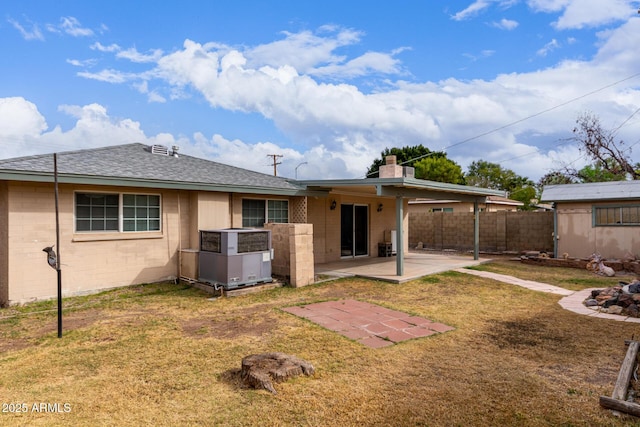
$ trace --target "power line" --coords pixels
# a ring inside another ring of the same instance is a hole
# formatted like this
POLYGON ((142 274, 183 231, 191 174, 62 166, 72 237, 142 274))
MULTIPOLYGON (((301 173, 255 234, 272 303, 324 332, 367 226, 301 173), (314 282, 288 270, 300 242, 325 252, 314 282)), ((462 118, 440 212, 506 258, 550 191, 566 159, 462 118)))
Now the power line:
MULTIPOLYGON (((549 112, 557 109, 579 100, 587 97, 634 78, 640 76, 640 72, 601 87, 599 88, 546 109, 509 123, 501 126, 454 143, 444 147, 442 151, 458 146, 491 134, 549 112)), ((413 162, 427 156, 428 156, 439 152, 433 152, 399 163, 402 165, 413 162)), ((631 115, 623 124, 639 111, 639 109, 631 115)), ((365 177, 371 174, 376 172, 372 172, 372 173, 365 175, 365 177)))

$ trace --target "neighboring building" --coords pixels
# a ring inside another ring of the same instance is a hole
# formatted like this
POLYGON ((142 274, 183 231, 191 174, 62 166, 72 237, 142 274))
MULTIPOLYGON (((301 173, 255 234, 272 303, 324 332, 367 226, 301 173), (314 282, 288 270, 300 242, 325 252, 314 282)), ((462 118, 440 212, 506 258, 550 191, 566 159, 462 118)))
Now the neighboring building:
MULTIPOLYGON (((457 200, 434 200, 418 198, 409 201, 409 213, 436 212, 453 212, 457 213, 464 212, 474 212, 474 203, 457 200)), ((501 196, 487 196, 485 203, 481 203, 478 207, 481 212, 516 211, 524 205, 522 202, 501 196)))
MULTIPOLYGON (((60 248, 64 296, 103 289, 182 277, 182 258, 185 253, 197 253, 200 230, 247 227, 262 227, 267 223, 308 224, 312 225, 312 247, 309 258, 291 260, 306 265, 313 279, 313 262, 323 263, 348 258, 378 256, 378 244, 387 241, 391 230, 397 230, 399 275, 407 249, 408 199, 419 197, 484 202, 486 196, 496 195, 496 191, 415 179, 408 169, 391 163, 381 167, 381 178, 338 180, 294 181, 180 154, 165 147, 133 144, 57 153, 60 248)), ((56 296, 56 279, 41 249, 56 243, 56 209, 53 154, 0 160, 0 304, 18 303, 56 296)))
POLYGON ((555 207, 556 246, 555 251, 557 257, 567 253, 569 257, 586 258, 597 252, 606 258, 617 258, 622 259, 631 255, 640 257, 640 181, 615 181, 596 183, 552 185, 544 186, 542 201, 553 202, 555 207))

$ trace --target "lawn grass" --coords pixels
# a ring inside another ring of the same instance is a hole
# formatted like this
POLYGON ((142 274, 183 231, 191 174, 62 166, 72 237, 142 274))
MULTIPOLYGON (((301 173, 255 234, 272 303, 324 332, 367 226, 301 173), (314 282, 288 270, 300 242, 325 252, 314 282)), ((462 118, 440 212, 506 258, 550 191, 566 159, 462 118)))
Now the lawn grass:
MULTIPOLYGON (((65 299, 64 337, 57 339, 55 304, 48 302, 0 309, 0 403, 26 403, 28 413, 0 413, 0 425, 176 425, 265 426, 619 426, 634 425, 635 420, 628 417, 616 418, 597 404, 599 395, 610 395, 626 350, 624 340, 638 334, 637 324, 590 318, 564 310, 557 304, 560 297, 450 271, 399 285, 363 279, 342 279, 296 289, 284 287, 242 297, 208 299, 208 295, 184 285, 168 283, 129 287, 86 297, 65 299), (414 314, 453 326, 455 330, 374 350, 281 310, 288 306, 342 298, 353 298, 414 314), (295 378, 275 385, 278 395, 245 387, 239 377, 240 359, 252 353, 282 351, 310 361, 316 369, 315 376, 295 378), (61 412, 33 412, 33 403, 60 404, 61 412)), ((519 271, 523 278, 546 277, 551 284, 573 283, 578 287, 608 287, 609 279, 576 275, 572 268, 550 273, 543 267, 527 266, 519 271), (574 283, 574 277, 594 283, 574 283)), ((512 269, 507 261, 483 265, 482 269, 512 269)))

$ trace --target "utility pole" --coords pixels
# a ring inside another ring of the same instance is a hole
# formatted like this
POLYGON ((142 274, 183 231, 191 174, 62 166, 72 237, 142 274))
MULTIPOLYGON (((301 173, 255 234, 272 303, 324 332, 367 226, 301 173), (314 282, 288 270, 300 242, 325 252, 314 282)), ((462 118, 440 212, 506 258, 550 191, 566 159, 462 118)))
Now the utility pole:
POLYGON ((278 162, 277 159, 283 157, 283 155, 275 154, 269 154, 266 156, 274 158, 273 159, 273 171, 274 176, 277 176, 277 168, 276 170, 277 165, 281 164, 281 162, 278 162))

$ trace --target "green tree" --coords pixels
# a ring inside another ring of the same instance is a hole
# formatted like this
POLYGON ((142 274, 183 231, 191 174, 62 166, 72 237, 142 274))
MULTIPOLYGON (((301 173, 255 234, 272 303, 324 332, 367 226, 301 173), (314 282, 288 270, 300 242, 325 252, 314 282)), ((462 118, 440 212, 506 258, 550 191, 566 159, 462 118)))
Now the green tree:
POLYGON ((465 176, 465 180, 468 185, 505 191, 508 197, 523 202, 523 210, 533 209, 532 201, 536 196, 536 190, 535 185, 529 178, 518 175, 513 171, 502 167, 498 164, 482 160, 478 160, 471 163, 465 176))
POLYGON ((520 184, 528 182, 528 178, 521 177, 511 170, 502 168, 499 164, 482 160, 478 160, 471 163, 465 176, 466 183, 473 186, 501 190, 508 191, 512 188, 516 187, 520 184))
POLYGON ((460 165, 444 156, 430 156, 421 159, 414 163, 413 167, 415 168, 415 177, 420 179, 457 184, 465 184, 464 174, 460 165))
POLYGON ((609 181, 620 181, 626 179, 626 173, 622 174, 615 172, 615 169, 609 168, 604 165, 600 162, 599 162, 586 166, 576 172, 577 178, 581 183, 606 182, 609 181))
POLYGON ((385 158, 390 155, 395 155, 397 163, 406 166, 412 166, 413 168, 415 162, 427 156, 434 155, 446 156, 444 153, 433 152, 421 144, 416 146, 409 146, 401 148, 394 147, 390 149, 386 147, 381 153, 381 157, 374 160, 372 164, 367 171, 367 178, 373 178, 378 177, 379 167, 385 164, 385 158))

